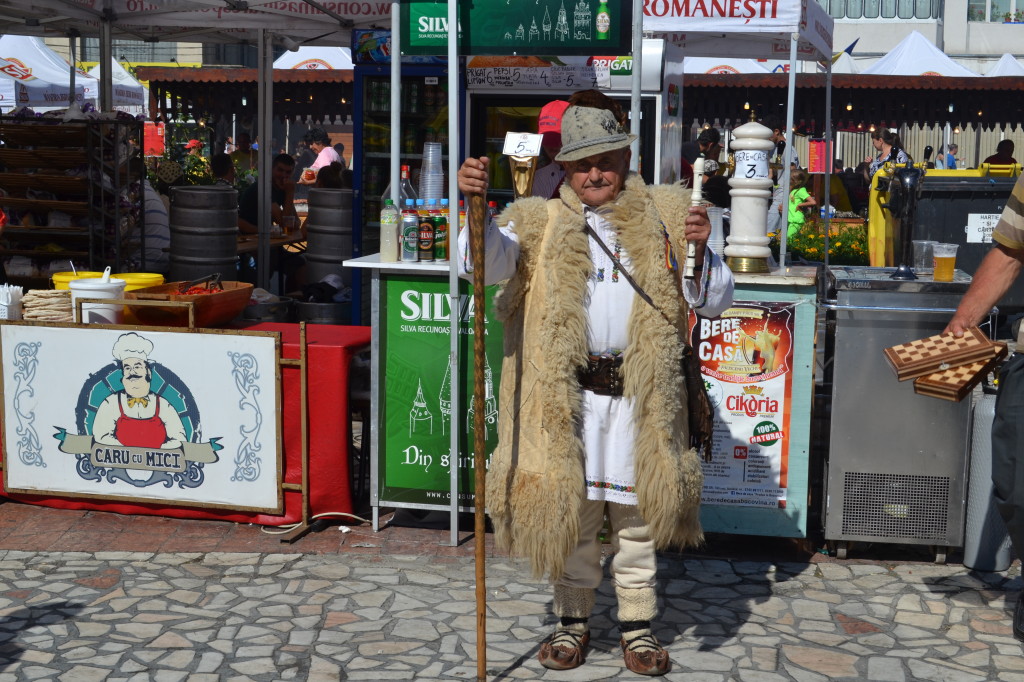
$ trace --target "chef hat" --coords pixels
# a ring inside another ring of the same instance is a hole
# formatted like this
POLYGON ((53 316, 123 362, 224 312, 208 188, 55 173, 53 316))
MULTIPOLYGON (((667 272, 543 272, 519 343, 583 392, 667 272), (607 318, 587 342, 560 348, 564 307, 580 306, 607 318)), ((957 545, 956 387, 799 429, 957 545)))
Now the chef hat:
POLYGON ((121 335, 115 343, 113 347, 113 357, 122 363, 126 358, 140 358, 146 361, 154 348, 153 342, 133 332, 121 335))

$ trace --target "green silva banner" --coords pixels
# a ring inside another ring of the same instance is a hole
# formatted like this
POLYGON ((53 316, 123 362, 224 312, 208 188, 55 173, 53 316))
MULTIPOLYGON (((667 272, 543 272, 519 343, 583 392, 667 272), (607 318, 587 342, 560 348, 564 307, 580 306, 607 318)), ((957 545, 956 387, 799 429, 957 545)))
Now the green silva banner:
MULTIPOLYGON (((459 53, 470 55, 568 55, 623 54, 631 52, 632 26, 632 0, 472 0, 458 2, 459 25, 459 53)), ((402 1, 402 53, 416 55, 446 55, 448 47, 448 3, 428 0, 402 1)))
POLYGON ((416 276, 389 276, 384 282, 382 350, 386 370, 383 382, 381 428, 379 436, 378 493, 381 501, 445 506, 450 504, 450 473, 453 462, 459 469, 459 505, 473 505, 476 454, 473 450, 475 410, 484 409, 488 460, 497 442, 497 395, 502 356, 502 330, 493 313, 494 286, 487 289, 486 357, 485 378, 486 394, 483 407, 473 404, 473 296, 468 282, 460 282, 460 309, 458 388, 460 411, 453 415, 451 400, 452 375, 449 369, 451 302, 447 278, 416 276), (457 458, 451 454, 451 427, 460 429, 460 451, 457 458))

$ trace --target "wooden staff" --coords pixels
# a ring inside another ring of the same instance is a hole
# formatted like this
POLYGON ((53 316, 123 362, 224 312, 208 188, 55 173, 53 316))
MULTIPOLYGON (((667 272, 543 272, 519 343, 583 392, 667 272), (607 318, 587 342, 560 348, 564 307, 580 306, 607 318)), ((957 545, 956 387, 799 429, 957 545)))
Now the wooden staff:
POLYGON ((477 681, 482 682, 486 681, 486 620, 485 513, 486 456, 485 391, 485 319, 486 305, 484 295, 484 237, 486 226, 487 209, 484 196, 474 195, 469 197, 469 208, 470 250, 474 271, 473 281, 474 313, 474 446, 475 490, 475 554, 477 649, 477 681))
MULTIPOLYGON (((693 187, 691 197, 691 207, 702 206, 702 186, 705 162, 705 158, 701 156, 696 159, 693 165, 693 187)), ((692 242, 688 242, 687 247, 687 252, 684 267, 684 278, 692 280, 694 277, 696 250, 695 246, 692 242)))

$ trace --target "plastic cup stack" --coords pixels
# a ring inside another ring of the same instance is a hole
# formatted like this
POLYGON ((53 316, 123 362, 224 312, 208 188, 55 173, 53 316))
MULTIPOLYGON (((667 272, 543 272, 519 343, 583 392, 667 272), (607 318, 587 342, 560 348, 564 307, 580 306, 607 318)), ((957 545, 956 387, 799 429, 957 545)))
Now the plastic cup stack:
POLYGON ((724 253, 725 242, 723 220, 723 208, 719 207, 709 206, 706 209, 711 227, 711 232, 707 244, 712 250, 720 256, 724 253))
POLYGON ((422 169, 420 175, 419 197, 427 201, 431 199, 439 200, 444 197, 445 185, 445 176, 442 161, 442 147, 440 143, 429 142, 424 145, 422 169))

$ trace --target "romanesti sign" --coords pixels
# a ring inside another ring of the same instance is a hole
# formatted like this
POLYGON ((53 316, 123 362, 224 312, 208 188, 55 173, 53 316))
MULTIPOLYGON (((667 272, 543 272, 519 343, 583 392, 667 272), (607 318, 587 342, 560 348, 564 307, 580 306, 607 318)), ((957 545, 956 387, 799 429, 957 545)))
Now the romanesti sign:
MULTIPOLYGON (((632 0, 536 0, 532 2, 497 0, 473 0, 458 3, 459 23, 459 50, 461 54, 490 55, 584 55, 626 53, 631 51, 631 30, 632 0)), ((448 2, 414 0, 402 3, 402 53, 418 55, 445 55, 448 48, 448 2)))

